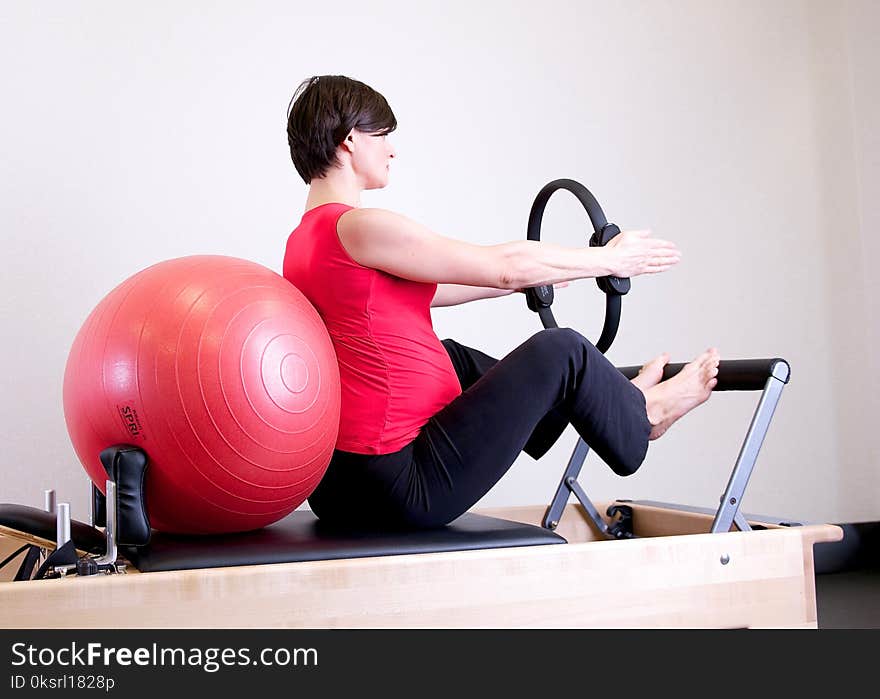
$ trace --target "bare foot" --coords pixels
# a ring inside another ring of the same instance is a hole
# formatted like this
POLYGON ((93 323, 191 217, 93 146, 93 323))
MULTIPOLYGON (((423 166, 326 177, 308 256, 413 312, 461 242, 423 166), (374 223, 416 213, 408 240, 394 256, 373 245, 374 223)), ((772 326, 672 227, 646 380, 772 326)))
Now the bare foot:
POLYGON ((646 363, 640 370, 637 376, 630 381, 644 392, 648 389, 653 387, 661 382, 664 367, 669 361, 669 355, 664 353, 646 363))
POLYGON ((649 439, 653 440, 661 437, 672 424, 693 409, 707 400, 716 384, 720 357, 716 348, 710 348, 684 367, 677 375, 650 388, 645 391, 648 418, 652 426, 649 439))

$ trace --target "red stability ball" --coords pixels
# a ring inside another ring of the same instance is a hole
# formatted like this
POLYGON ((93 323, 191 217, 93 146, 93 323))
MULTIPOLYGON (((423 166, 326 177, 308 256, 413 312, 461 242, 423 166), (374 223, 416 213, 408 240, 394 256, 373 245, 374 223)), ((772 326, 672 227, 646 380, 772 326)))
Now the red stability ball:
POLYGON ((254 262, 222 256, 193 256, 164 261, 139 272, 112 290, 92 311, 74 340, 65 369, 63 393, 65 419, 74 449, 93 482, 104 492, 106 476, 98 455, 109 445, 128 444, 142 448, 148 456, 145 490, 146 507, 152 527, 167 532, 201 534, 244 531, 263 527, 291 513, 311 494, 326 471, 338 435, 340 408, 339 370, 331 340, 318 313, 297 288, 276 273, 254 262))

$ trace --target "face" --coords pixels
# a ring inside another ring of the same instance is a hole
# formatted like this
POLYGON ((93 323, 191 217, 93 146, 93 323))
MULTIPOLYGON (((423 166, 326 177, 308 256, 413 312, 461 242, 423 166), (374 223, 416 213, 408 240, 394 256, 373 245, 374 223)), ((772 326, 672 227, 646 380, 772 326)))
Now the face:
POLYGON ((396 153, 388 135, 381 135, 362 132, 355 129, 350 133, 351 159, 352 166, 364 190, 383 188, 388 184, 391 162, 396 153))

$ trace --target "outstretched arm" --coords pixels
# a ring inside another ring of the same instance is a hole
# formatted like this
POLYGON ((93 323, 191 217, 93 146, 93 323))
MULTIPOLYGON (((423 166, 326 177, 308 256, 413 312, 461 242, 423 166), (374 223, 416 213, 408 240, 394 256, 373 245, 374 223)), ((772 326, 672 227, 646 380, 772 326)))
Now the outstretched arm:
POLYGON ((673 243, 651 238, 648 231, 623 232, 605 246, 570 248, 540 241, 524 240, 493 245, 477 245, 441 236, 402 216, 384 210, 356 208, 342 214, 337 223, 337 233, 341 244, 356 263, 415 281, 456 284, 509 290, 586 278, 610 275, 628 277, 665 271, 677 263, 680 256, 673 243))
POLYGON ((481 299, 498 297, 512 294, 516 290, 455 284, 448 284, 442 283, 437 285, 437 289, 430 307, 441 307, 457 305, 481 299))
MULTIPOLYGON (((505 296, 518 292, 524 292, 525 288, 517 289, 503 289, 453 284, 438 284, 434 297, 431 303, 431 307, 439 307, 457 305, 481 299, 505 296)), ((560 282, 553 285, 557 289, 567 287, 570 282, 560 282)))

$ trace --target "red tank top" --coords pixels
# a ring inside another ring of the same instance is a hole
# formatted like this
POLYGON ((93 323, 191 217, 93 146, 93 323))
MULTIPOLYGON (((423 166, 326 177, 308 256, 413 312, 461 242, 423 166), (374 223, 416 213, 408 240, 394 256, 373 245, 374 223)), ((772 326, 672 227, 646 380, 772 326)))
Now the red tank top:
POLYGON ((461 393, 461 387, 449 356, 433 330, 429 307, 438 285, 411 281, 357 263, 348 254, 337 237, 336 224, 341 215, 353 207, 337 203, 328 203, 308 211, 288 238, 283 265, 283 275, 303 293, 323 318, 334 346, 339 364, 341 383, 341 417, 336 449, 363 454, 382 454, 394 452, 411 443, 427 420, 461 393))

